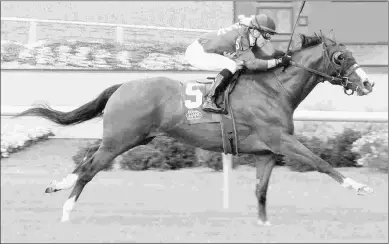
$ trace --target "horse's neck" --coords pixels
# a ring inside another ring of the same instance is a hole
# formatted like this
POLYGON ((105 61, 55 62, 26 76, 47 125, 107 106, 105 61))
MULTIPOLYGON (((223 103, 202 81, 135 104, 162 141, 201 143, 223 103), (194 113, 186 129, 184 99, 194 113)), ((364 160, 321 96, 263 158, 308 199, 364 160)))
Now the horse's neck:
MULTIPOLYGON (((313 73, 295 66, 290 66, 286 71, 284 75, 281 74, 280 78, 283 85, 291 97, 291 104, 293 110, 297 108, 299 104, 303 101, 322 79, 323 78, 319 76, 314 74, 313 73)), ((322 46, 318 45, 307 50, 303 50, 293 56, 293 60, 303 66, 316 70, 323 72, 324 60, 322 56, 322 46), (307 51, 309 53, 307 56, 307 51)))

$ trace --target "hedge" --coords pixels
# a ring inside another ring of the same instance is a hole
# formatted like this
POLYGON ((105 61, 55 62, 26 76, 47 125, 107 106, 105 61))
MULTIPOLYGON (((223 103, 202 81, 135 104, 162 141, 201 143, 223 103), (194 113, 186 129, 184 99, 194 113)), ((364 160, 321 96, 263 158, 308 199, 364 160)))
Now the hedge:
POLYGON ((5 126, 0 129, 2 129, 1 136, 1 158, 7 158, 11 156, 11 154, 22 150, 34 144, 42 141, 47 140, 52 136, 55 136, 51 129, 42 127, 30 128, 23 126, 19 125, 14 127, 10 126, 10 127, 5 126))
MULTIPOLYGON (((314 153, 331 164, 334 167, 357 167, 368 166, 373 168, 378 167, 380 171, 384 171, 388 169, 387 153, 387 131, 363 133, 346 127, 343 132, 336 134, 328 139, 324 139, 314 136, 297 135, 298 140, 314 153)), ((217 171, 222 170, 222 164, 221 153, 207 151, 184 144, 175 139, 170 137, 163 136, 155 138, 149 145, 136 147, 121 155, 119 162, 120 168, 126 170, 146 170, 150 169, 169 170, 202 166, 211 168, 217 171)), ((297 161, 291 160, 286 157, 281 157, 277 159, 277 166, 286 166, 294 171, 305 172, 315 170, 310 166, 297 161)), ((233 164, 233 168, 243 165, 255 166, 256 162, 256 155, 242 154, 238 156, 234 156, 233 164)), ((100 144, 102 140, 97 140, 94 144, 80 149, 75 156, 75 163, 78 164, 89 148, 100 144)), ((90 149, 89 154, 93 154, 97 147, 90 149)), ((108 169, 112 169, 112 165, 108 169)))
POLYGON ((55 69, 90 69, 123 70, 194 70, 195 68, 188 64, 184 59, 184 55, 186 46, 181 44, 173 45, 168 45, 157 42, 148 42, 120 44, 115 42, 95 41, 96 42, 73 40, 74 41, 62 40, 42 40, 33 45, 23 44, 11 41, 2 41, 1 48, 1 62, 2 68, 21 69, 25 68, 32 69, 42 68, 55 69))

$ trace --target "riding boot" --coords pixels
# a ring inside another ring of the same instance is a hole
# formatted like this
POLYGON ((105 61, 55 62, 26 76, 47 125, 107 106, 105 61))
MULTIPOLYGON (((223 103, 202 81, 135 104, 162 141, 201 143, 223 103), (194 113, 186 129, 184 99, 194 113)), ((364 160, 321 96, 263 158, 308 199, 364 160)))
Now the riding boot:
POLYGON ((202 108, 204 111, 209 112, 217 113, 226 114, 228 113, 226 109, 218 107, 216 104, 216 99, 218 94, 222 92, 227 86, 228 85, 233 74, 227 69, 223 69, 216 77, 214 82, 211 88, 211 90, 207 96, 203 105, 202 108))

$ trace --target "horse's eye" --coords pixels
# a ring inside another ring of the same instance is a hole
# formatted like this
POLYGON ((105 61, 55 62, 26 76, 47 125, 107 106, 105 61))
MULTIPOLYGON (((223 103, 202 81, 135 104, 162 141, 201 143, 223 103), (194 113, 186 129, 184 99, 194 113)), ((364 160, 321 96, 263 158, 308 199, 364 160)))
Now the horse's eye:
POLYGON ((340 52, 336 53, 335 52, 334 59, 333 61, 337 64, 339 65, 342 63, 340 63, 343 59, 344 61, 344 55, 340 52))

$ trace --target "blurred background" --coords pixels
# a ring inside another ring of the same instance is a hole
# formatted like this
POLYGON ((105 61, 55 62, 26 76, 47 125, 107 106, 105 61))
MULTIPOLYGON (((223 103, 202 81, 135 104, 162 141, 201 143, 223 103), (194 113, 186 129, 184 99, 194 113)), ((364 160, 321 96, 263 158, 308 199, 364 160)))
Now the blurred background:
POLYGON ((70 172, 87 156, 91 156, 99 146, 102 133, 102 119, 93 120, 76 126, 62 127, 40 118, 26 117, 11 119, 10 115, 43 101, 60 111, 68 111, 90 101, 111 85, 148 77, 163 76, 178 80, 202 79, 217 74, 195 69, 183 60, 185 48, 203 33, 228 26, 236 21, 239 15, 248 16, 263 12, 271 15, 276 21, 279 34, 273 38, 272 45, 285 50, 302 1, 1 1, 1 170, 2 242, 71 242, 90 241, 153 242, 187 240, 195 242, 223 242, 227 241, 274 242, 305 241, 358 242, 362 240, 388 242, 388 132, 387 116, 388 108, 388 1, 322 1, 307 1, 296 28, 296 33, 312 34, 321 30, 327 35, 333 29, 336 40, 342 42, 352 51, 358 62, 376 84, 372 93, 365 97, 346 96, 341 87, 327 83, 319 84, 300 105, 296 112, 316 113, 325 112, 328 117, 312 121, 295 121, 295 135, 306 147, 350 178, 373 187, 375 194, 362 198, 353 191, 344 189, 326 175, 316 172, 301 174, 289 170, 301 172, 316 171, 311 167, 286 158, 279 159, 269 187, 269 215, 277 228, 259 228, 254 224, 257 208, 257 201, 254 194, 256 158, 251 155, 233 156, 234 174, 229 174, 229 180, 223 181, 220 172, 223 168, 221 154, 192 147, 168 137, 158 137, 147 145, 130 150, 117 157, 107 170, 112 172, 100 172, 81 199, 71 225, 57 224, 61 206, 68 192, 43 197, 43 188, 53 179, 59 180, 70 172), (363 113, 367 121, 359 122, 344 121, 350 112, 363 113), (229 211, 221 213, 221 207, 230 186, 231 192, 229 211), (386 116, 386 123, 370 122, 377 114, 386 116))
MULTIPOLYGON (((54 106, 69 109, 79 106, 91 100, 106 87, 134 79, 158 76, 164 76, 179 80, 202 79, 215 73, 193 69, 183 58, 186 47, 202 34, 215 29, 226 27, 237 21, 239 15, 250 16, 259 13, 267 13, 275 19, 279 34, 272 39, 272 45, 285 50, 287 45, 302 2, 298 1, 88 1, 3 1, 1 5, 1 92, 2 114, 18 111, 40 101, 45 101, 54 106)), ((321 31, 328 35, 332 30, 336 40, 343 43, 352 51, 358 62, 376 84, 374 92, 364 97, 346 96, 341 87, 333 86, 328 83, 319 84, 296 111, 388 112, 388 3, 376 1, 307 1, 297 24, 296 33, 312 34, 321 31)), ((320 121, 295 121, 296 131, 327 137, 342 132, 344 128, 352 127, 361 130, 372 127, 370 123, 334 122, 320 121)), ((57 137, 68 138, 99 138, 102 132, 101 121, 95 121, 69 128, 58 128, 43 120, 23 119, 31 126, 39 124, 53 129, 57 137)), ((3 127, 12 128, 16 122, 9 121, 7 116, 2 116, 3 127)), ((294 45, 300 38, 293 38, 294 45)))

